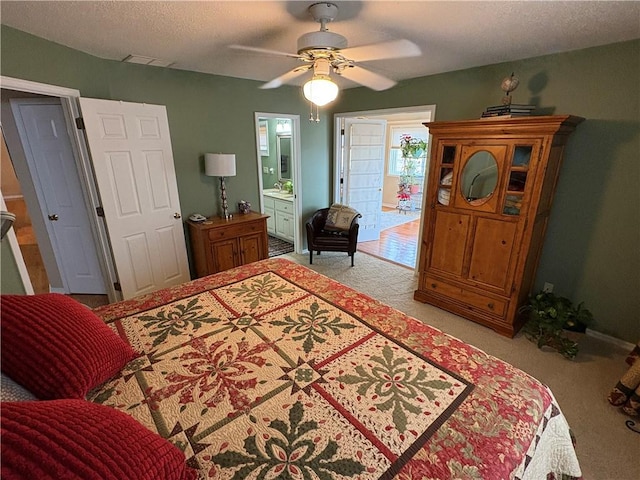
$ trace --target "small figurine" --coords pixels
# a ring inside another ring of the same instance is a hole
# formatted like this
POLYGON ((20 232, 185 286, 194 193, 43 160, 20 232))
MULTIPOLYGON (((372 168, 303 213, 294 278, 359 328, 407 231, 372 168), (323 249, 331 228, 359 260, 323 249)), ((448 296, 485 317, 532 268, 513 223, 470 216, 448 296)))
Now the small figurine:
POLYGON ((509 94, 512 92, 518 87, 519 83, 519 79, 512 73, 510 77, 503 78, 501 85, 501 89, 505 92, 505 96, 502 99, 502 105, 510 105, 512 98, 509 94))
POLYGON ((243 200, 242 200, 238 203, 240 213, 245 214, 247 214, 251 212, 251 205, 250 203, 243 200))

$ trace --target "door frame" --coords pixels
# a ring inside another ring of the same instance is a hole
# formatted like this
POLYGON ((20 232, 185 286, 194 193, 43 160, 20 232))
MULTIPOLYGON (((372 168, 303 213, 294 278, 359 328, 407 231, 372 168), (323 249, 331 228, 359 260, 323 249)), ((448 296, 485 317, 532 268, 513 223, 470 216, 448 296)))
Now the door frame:
POLYGON ((302 233, 301 216, 302 194, 300 190, 295 188, 296 184, 298 187, 302 184, 301 177, 301 149, 300 126, 300 115, 294 114, 255 112, 254 119, 256 142, 256 150, 258 182, 259 189, 258 194, 259 198, 260 212, 264 214, 264 205, 262 192, 264 188, 262 177, 262 161, 260 149, 260 141, 258 127, 259 118, 276 119, 287 119, 292 121, 292 166, 293 172, 292 179, 294 186, 294 197, 293 201, 294 211, 294 251, 299 254, 302 253, 302 233))
MULTIPOLYGON (((100 205, 98 190, 93 178, 92 168, 87 146, 82 131, 76 128, 75 119, 80 117, 79 102, 80 94, 79 90, 4 76, 0 76, 0 88, 5 89, 59 98, 62 106, 73 151, 74 158, 78 172, 85 204, 89 212, 89 222, 93 239, 96 246, 101 272, 104 280, 108 298, 110 303, 119 300, 119 296, 115 288, 117 277, 114 264, 112 259, 106 227, 103 221, 99 221, 99 217, 93 213, 100 205)), ((13 248, 13 244, 10 243, 12 252, 16 261, 24 263, 21 251, 13 248)), ((42 215, 38 211, 32 213, 42 215)))
MULTIPOLYGON (((334 175, 333 182, 334 186, 333 197, 335 203, 340 197, 340 191, 342 187, 341 180, 342 173, 340 169, 344 153, 343 149, 342 132, 345 118, 356 118, 385 119, 389 122, 410 120, 421 121, 427 116, 429 117, 428 121, 435 121, 436 105, 433 104, 429 105, 423 105, 361 111, 334 113, 334 160, 333 169, 334 175)), ((430 159, 430 148, 427 154, 427 165, 425 170, 424 183, 422 187, 423 192, 428 184, 428 174, 430 159)), ((417 245, 415 272, 417 276, 421 246, 421 242, 418 240, 417 245)), ((427 195, 423 195, 423 202, 421 212, 424 214, 427 195)), ((420 221, 419 238, 422 238, 423 222, 420 221)))

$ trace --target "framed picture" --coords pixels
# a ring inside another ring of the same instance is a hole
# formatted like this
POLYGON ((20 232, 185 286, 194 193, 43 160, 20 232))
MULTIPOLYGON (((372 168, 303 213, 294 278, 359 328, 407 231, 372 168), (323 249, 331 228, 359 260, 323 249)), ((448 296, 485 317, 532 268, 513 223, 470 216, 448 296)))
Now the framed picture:
POLYGON ((268 124, 266 120, 259 120, 259 129, 258 133, 259 139, 259 148, 261 156, 269 156, 269 145, 268 128, 268 124))

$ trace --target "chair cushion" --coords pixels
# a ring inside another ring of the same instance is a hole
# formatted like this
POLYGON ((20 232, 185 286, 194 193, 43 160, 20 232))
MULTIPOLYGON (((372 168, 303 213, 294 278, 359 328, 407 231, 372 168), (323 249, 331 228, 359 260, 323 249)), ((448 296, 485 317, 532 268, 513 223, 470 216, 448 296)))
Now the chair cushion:
POLYGON ((46 480, 62 479, 73 480, 157 480, 195 480, 196 472, 186 466, 185 456, 178 448, 128 415, 112 408, 83 400, 66 399, 35 402, 4 402, 0 411, 1 419, 1 477, 5 480, 31 479, 46 480))
POLYGON ((346 249, 349 245, 349 239, 346 237, 341 237, 335 236, 337 237, 319 236, 321 237, 316 237, 314 243, 316 248, 323 247, 327 247, 342 248, 346 249))
POLYGON ((324 230, 331 231, 348 231, 354 218, 356 218, 359 214, 356 210, 348 206, 340 204, 333 204, 329 210, 324 228, 324 230))
POLYGON ((88 308, 71 298, 60 294, 42 294, 38 295, 4 295, 0 296, 2 320, 0 324, 1 334, 1 349, 0 354, 1 370, 40 399, 75 398, 84 398, 89 390, 101 384, 120 371, 137 353, 88 308))

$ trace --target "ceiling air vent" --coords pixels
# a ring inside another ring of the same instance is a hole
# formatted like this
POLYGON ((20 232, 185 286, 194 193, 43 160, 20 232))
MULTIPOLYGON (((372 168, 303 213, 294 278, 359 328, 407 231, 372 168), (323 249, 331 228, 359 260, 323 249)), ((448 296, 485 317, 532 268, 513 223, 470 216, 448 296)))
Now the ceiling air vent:
POLYGON ((145 56, 135 55, 128 55, 125 59, 121 60, 124 62, 163 67, 167 67, 172 66, 174 62, 167 61, 145 56))

